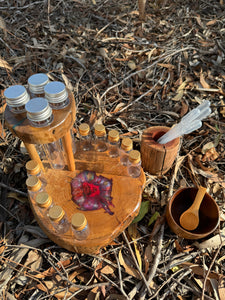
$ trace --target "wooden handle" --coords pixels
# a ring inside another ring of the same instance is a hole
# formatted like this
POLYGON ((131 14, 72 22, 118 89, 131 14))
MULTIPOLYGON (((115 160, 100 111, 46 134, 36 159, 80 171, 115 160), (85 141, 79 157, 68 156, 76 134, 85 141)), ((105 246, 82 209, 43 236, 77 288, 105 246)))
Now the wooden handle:
POLYGON ((62 137, 63 146, 65 150, 66 156, 67 157, 68 169, 71 171, 75 171, 75 164, 73 152, 72 147, 72 141, 71 136, 69 131, 64 135, 66 136, 62 137))
POLYGON ((34 144, 24 143, 25 146, 32 160, 36 161, 40 166, 43 171, 45 171, 44 167, 40 158, 38 154, 34 144))
POLYGON ((201 186, 199 186, 199 188, 193 203, 189 209, 190 210, 199 210, 200 205, 205 194, 207 189, 201 186))

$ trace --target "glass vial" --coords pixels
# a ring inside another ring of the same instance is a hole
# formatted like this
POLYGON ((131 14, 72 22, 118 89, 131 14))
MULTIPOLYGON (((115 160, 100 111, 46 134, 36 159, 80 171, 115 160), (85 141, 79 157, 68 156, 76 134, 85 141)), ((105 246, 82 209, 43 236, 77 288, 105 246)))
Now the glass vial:
POLYGON ((65 108, 69 103, 68 93, 67 92, 66 87, 62 82, 54 81, 49 83, 44 87, 45 97, 48 101, 51 108, 56 110, 59 109, 65 108))
MULTIPOLYGON (((25 106, 27 113, 27 117, 30 122, 31 126, 40 128, 41 127, 45 127, 49 126, 52 122, 53 121, 53 117, 52 110, 48 103, 48 101, 44 98, 39 97, 41 98, 33 98, 31 102, 30 100, 25 106)), ((42 152, 43 152, 45 157, 46 157, 50 164, 53 169, 63 169, 65 166, 64 158, 62 150, 62 145, 61 140, 58 140, 54 142, 36 146, 38 152, 42 152), (40 151, 40 147, 42 150, 40 151)))
POLYGON ((53 227, 55 228, 56 233, 60 234, 64 234, 65 233, 69 230, 70 226, 66 215, 64 211, 60 206, 56 205, 55 205, 50 208, 48 213, 53 227))
POLYGON ((95 150, 101 152, 103 152, 107 150, 106 133, 105 126, 101 124, 97 124, 96 126, 95 124, 95 150))
POLYGON ((38 193, 35 199, 35 201, 41 214, 45 215, 47 216, 49 209, 53 206, 52 203, 52 199, 50 195, 47 195, 49 194, 45 192, 41 192, 39 193, 38 193))
POLYGON ((31 160, 27 162, 25 166, 27 171, 28 176, 34 175, 38 177, 42 183, 42 185, 44 188, 47 184, 47 182, 39 164, 35 161, 33 160, 31 160))
POLYGON ((21 85, 13 85, 15 86, 11 86, 4 91, 4 95, 6 99, 6 103, 8 104, 9 108, 13 113, 18 114, 26 112, 25 105, 30 99, 30 97, 25 87, 21 85))
POLYGON ((33 175, 29 176, 26 180, 26 184, 28 189, 29 197, 30 195, 31 199, 35 199, 35 198, 37 195, 39 193, 43 191, 44 191, 44 189, 41 182, 37 176, 33 175))
POLYGON ((49 79, 47 75, 43 73, 38 73, 33 75, 28 78, 28 85, 31 97, 31 98, 40 97, 44 97, 44 89, 45 85, 49 82, 49 79))
POLYGON ((109 156, 115 158, 113 157, 118 157, 119 155, 119 132, 116 130, 110 130, 108 134, 108 152, 109 156))
POLYGON ((121 143, 120 152, 120 162, 122 165, 127 166, 129 161, 129 154, 130 152, 133 148, 133 141, 129 138, 123 138, 121 143))
POLYGON ((140 176, 141 172, 141 157, 140 152, 136 150, 132 150, 129 154, 129 162, 127 167, 128 169, 128 173, 130 177, 136 178, 140 176))
POLYGON ((87 220, 84 214, 80 213, 76 213, 72 215, 71 222, 72 228, 73 234, 74 232, 75 239, 79 240, 83 240, 87 239, 87 238, 89 234, 89 227, 87 221, 87 220))
POLYGON ((80 150, 83 151, 87 151, 91 150, 91 143, 90 128, 88 124, 87 123, 83 123, 79 125, 80 144, 80 150))

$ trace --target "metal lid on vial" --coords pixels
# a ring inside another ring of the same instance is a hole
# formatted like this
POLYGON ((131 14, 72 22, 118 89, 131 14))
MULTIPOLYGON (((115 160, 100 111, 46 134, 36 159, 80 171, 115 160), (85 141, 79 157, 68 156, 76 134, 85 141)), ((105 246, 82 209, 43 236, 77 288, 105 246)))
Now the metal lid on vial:
POLYGON ((16 107, 24 105, 30 100, 30 97, 25 87, 21 85, 14 85, 12 86, 11 86, 4 91, 4 95, 6 99, 6 101, 9 106, 16 107))
POLYGON ((40 98, 34 98, 25 105, 25 108, 27 112, 27 118, 31 121, 35 122, 47 120, 52 114, 52 110, 50 106, 49 105, 48 101, 44 98, 38 97, 40 98))
POLYGON ((35 199, 36 202, 40 207, 47 208, 51 205, 52 201, 52 200, 51 196, 47 195, 49 194, 45 192, 42 192, 38 194, 35 199))
POLYGON ((65 86, 62 82, 54 81, 52 82, 50 82, 44 87, 45 97, 50 103, 59 103, 63 102, 68 98, 68 94, 65 86))
POLYGON ((40 94, 44 93, 44 87, 49 81, 49 79, 47 75, 43 73, 38 73, 33 75, 28 78, 28 84, 30 92, 34 93, 35 94, 40 94))
POLYGON ((64 212, 64 211, 60 206, 56 205, 54 206, 52 206, 49 210, 49 215, 50 219, 52 219, 54 221, 58 221, 62 219, 65 213, 64 212))
POLYGON ((99 137, 105 136, 106 134, 105 126, 101 124, 96 124, 94 128, 95 128, 95 135, 99 137))
POLYGON ((141 158, 140 152, 136 150, 132 150, 129 154, 129 161, 136 164, 140 162, 141 158))
POLYGON ((26 169, 28 174, 32 175, 36 175, 36 174, 40 173, 41 169, 39 164, 34 160, 31 160, 27 162, 26 165, 26 169))
POLYGON ((108 140, 111 142, 118 142, 119 140, 119 132, 118 131, 113 129, 114 130, 110 130, 108 134, 108 140))
POLYGON ((133 146, 133 142, 130 138, 126 137, 127 138, 123 138, 121 145, 121 147, 124 151, 128 151, 132 150, 133 146))
POLYGON ((26 183, 28 190, 34 191, 38 191, 41 187, 41 182, 38 178, 37 176, 32 175, 30 176, 26 179, 26 183))
POLYGON ((88 124, 87 123, 83 123, 79 125, 79 133, 83 136, 87 136, 89 134, 90 130, 90 128, 88 124))
POLYGON ((84 229, 87 224, 87 220, 84 214, 80 213, 76 213, 72 215, 71 219, 71 223, 73 227, 77 230, 81 230, 84 229))

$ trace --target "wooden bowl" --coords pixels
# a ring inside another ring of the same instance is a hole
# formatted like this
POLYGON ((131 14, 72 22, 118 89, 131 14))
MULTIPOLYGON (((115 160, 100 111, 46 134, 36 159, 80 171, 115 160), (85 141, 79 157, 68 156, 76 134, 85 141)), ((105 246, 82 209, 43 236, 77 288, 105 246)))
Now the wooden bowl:
POLYGON ((169 127, 161 126, 156 126, 154 127, 150 127, 144 130, 142 135, 141 146, 141 153, 142 165, 145 171, 146 171, 153 175, 158 175, 160 176, 166 173, 171 167, 177 155, 178 150, 180 142, 180 138, 177 138, 165 144, 161 144, 157 143, 157 140, 168 131, 171 129, 169 127))
POLYGON ((199 211, 199 225, 195 230, 191 231, 186 230, 182 227, 181 227, 179 219, 183 212, 187 210, 190 207, 194 200, 199 188, 189 187, 187 188, 182 188, 176 191, 174 195, 170 199, 167 206, 166 215, 167 222, 172 231, 182 238, 191 239, 199 239, 207 236, 212 233, 216 229, 219 224, 219 209, 214 199, 207 193, 205 195, 202 201, 199 211))

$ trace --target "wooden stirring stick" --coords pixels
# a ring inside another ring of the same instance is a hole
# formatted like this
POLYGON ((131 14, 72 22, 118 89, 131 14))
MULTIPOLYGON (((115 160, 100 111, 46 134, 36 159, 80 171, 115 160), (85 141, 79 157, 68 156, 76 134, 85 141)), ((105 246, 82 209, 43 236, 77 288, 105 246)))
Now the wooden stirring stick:
POLYGON ((199 224, 199 209, 202 201, 206 192, 206 188, 199 186, 199 188, 196 196, 193 203, 190 208, 183 213, 180 218, 180 223, 183 228, 187 230, 193 230, 197 228, 199 224))

